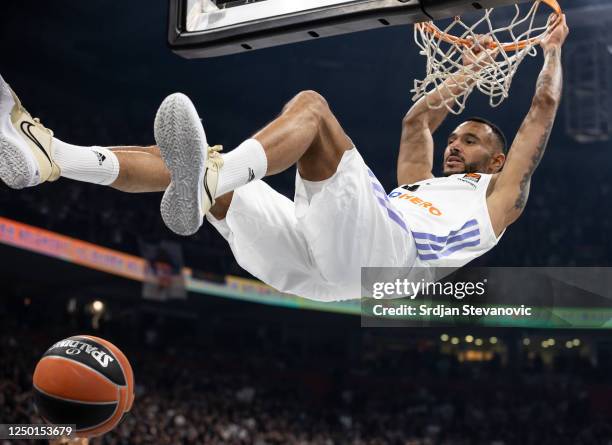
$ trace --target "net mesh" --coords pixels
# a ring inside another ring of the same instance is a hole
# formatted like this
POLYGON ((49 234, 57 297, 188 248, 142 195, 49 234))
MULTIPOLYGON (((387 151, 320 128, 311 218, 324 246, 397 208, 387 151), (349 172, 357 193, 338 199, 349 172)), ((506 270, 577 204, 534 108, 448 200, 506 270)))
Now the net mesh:
MULTIPOLYGON (((509 24, 500 26, 496 24, 502 21, 509 22, 506 18, 494 16, 501 10, 485 9, 481 17, 463 20, 462 17, 456 17, 442 30, 431 22, 417 24, 414 28, 416 42, 421 50, 421 54, 427 57, 426 75, 423 80, 415 80, 413 92, 415 101, 426 95, 430 108, 440 108, 445 107, 454 114, 459 114, 464 110, 467 99, 475 88, 490 98, 490 105, 494 107, 499 106, 508 96, 513 79, 519 66, 527 56, 535 56, 537 52, 536 46, 547 31, 549 19, 539 13, 543 1, 536 1, 527 7, 516 5, 509 24), (490 36, 491 43, 485 52, 477 56, 472 51, 474 41, 478 41, 483 36, 490 36), (433 104, 428 93, 439 88, 445 88, 451 98, 443 101, 437 100, 433 104), (465 52, 471 52, 472 65, 464 65, 465 52), (450 91, 449 84, 457 87, 450 91)), ((507 18, 510 7, 503 10, 503 15, 507 18)), ((552 11, 547 8, 542 8, 547 14, 552 11)))

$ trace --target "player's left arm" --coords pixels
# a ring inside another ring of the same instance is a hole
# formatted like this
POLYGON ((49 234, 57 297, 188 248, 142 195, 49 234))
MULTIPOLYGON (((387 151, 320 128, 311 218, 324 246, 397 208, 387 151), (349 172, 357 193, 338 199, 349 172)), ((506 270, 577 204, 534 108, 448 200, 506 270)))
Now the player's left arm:
POLYGON ((487 202, 494 231, 498 236, 521 215, 527 203, 532 175, 542 158, 550 137, 561 98, 563 79, 561 57, 561 48, 569 32, 563 15, 552 26, 551 32, 544 38, 540 44, 544 52, 545 59, 543 68, 539 76, 532 105, 513 142, 503 169, 494 179, 488 192, 487 202))

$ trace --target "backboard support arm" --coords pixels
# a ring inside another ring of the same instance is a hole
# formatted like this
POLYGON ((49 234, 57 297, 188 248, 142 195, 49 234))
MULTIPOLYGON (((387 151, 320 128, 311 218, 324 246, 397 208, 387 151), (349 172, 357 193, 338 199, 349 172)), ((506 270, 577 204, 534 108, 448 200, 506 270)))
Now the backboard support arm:
MULTIPOLYGON (((230 22, 225 26, 216 27, 210 24, 216 19, 224 18, 238 9, 222 9, 212 12, 203 12, 194 29, 188 29, 188 12, 194 13, 194 5, 203 0, 169 0, 169 21, 168 40, 170 48, 176 53, 185 58, 203 58, 242 53, 260 49, 390 26, 405 25, 435 19, 449 18, 471 10, 515 4, 518 0, 378 0, 332 1, 329 6, 319 6, 309 10, 297 11, 276 16, 258 16, 250 20, 246 12, 243 22, 230 22)), ((232 6, 248 12, 254 10, 264 2, 273 0, 262 0, 257 6, 250 3, 240 6, 232 6)), ((321 0, 310 0, 315 4, 321 0)))

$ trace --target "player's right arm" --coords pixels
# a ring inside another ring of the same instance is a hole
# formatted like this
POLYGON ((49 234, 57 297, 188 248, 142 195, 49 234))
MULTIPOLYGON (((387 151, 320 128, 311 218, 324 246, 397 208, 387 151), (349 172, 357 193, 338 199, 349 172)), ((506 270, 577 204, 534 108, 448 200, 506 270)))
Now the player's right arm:
MULTIPOLYGON (((433 134, 448 115, 447 105, 451 105, 455 97, 465 92, 472 84, 471 76, 458 72, 444 82, 414 104, 403 119, 397 170, 398 184, 410 184, 433 177, 433 157, 434 147, 433 134)), ((470 69, 479 70, 496 57, 495 51, 483 51, 491 42, 491 38, 485 36, 476 44, 464 52, 463 64, 470 69)))
POLYGON ((448 112, 445 106, 434 110, 428 104, 428 100, 439 99, 438 93, 434 90, 416 102, 403 119, 397 168, 397 174, 398 184, 411 184, 426 179, 432 178, 434 142, 432 134, 447 116, 448 112))

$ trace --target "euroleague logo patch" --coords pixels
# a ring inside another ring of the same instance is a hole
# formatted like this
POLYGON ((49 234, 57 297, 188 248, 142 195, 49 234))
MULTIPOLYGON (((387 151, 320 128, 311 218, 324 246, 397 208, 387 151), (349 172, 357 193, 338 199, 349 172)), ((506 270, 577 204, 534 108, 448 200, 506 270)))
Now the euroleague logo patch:
POLYGON ((482 176, 478 173, 470 173, 466 174, 462 177, 458 178, 459 180, 469 184, 475 188, 476 188, 478 183, 480 180, 482 176))

